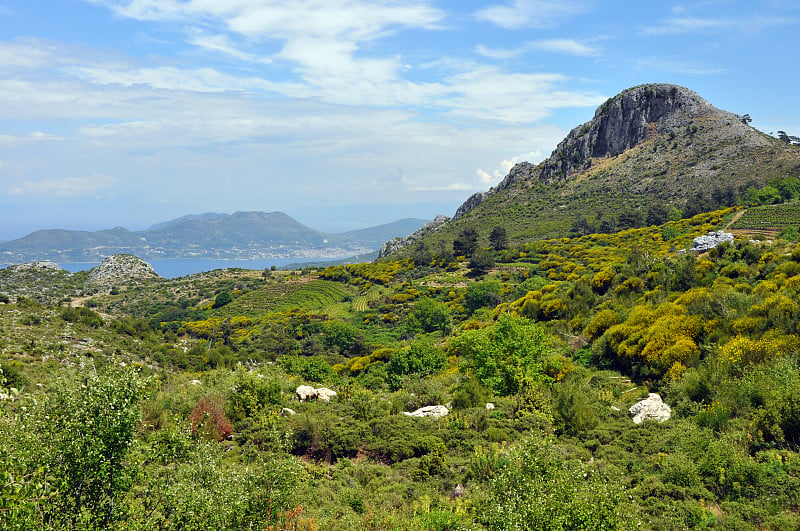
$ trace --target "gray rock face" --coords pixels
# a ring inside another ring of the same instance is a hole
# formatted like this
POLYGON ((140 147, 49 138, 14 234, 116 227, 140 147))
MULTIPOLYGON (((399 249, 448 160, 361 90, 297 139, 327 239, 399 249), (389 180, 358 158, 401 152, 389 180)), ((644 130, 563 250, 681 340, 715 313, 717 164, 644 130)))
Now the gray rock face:
POLYGON ((457 220, 465 214, 481 205, 491 194, 491 190, 488 192, 478 192, 469 197, 456 211, 453 217, 453 220, 457 220))
POLYGON ((384 243, 379 250, 378 258, 382 258, 400 250, 426 235, 440 229, 450 219, 442 215, 437 215, 431 222, 427 223, 410 235, 403 238, 395 238, 384 243))
POLYGON ((337 396, 336 392, 330 389, 326 388, 320 388, 315 390, 317 399, 325 403, 329 403, 333 397, 337 396))
POLYGON ((47 260, 43 261, 37 261, 29 263, 10 266, 9 269, 14 269, 18 271, 43 270, 61 271, 63 270, 57 263, 47 260))
POLYGON ((326 388, 320 388, 316 389, 310 386, 302 385, 296 389, 296 395, 299 401, 304 402, 310 399, 317 399, 325 403, 329 403, 331 399, 337 395, 336 391, 326 388))
POLYGON ((316 398, 316 391, 313 387, 305 385, 300 385, 296 390, 296 395, 299 401, 304 402, 310 398, 316 398))
POLYGON ((120 255, 114 255, 104 258, 100 265, 92 269, 89 275, 89 281, 96 284, 107 285, 124 282, 153 279, 160 278, 149 263, 135 256, 122 254, 120 255))
POLYGON ((629 412, 633 415, 633 423, 640 424, 645 420, 654 420, 658 422, 663 422, 667 420, 671 417, 671 409, 668 405, 664 403, 659 395, 655 393, 650 393, 647 399, 642 400, 629 408, 629 412))
POLYGON ((414 417, 428 417, 439 418, 445 416, 449 414, 449 410, 445 406, 441 405, 437 405, 433 406, 426 406, 418 409, 413 412, 404 412, 404 415, 414 417))
POLYGON ((694 239, 689 251, 701 253, 716 247, 723 242, 733 243, 734 239, 733 234, 725 232, 721 230, 714 232, 710 232, 706 235, 701 236, 694 239))
POLYGON ((457 219, 486 201, 492 194, 502 191, 523 180, 538 180, 550 183, 564 181, 568 176, 592 166, 592 159, 612 157, 647 140, 650 136, 669 132, 688 125, 694 119, 712 113, 728 117, 734 127, 747 128, 741 121, 741 117, 716 109, 694 92, 684 87, 668 84, 647 84, 630 88, 611 98, 598 108, 592 120, 573 129, 558 145, 549 158, 537 166, 525 162, 515 165, 501 183, 488 192, 475 194, 459 207, 453 219, 457 219))
POLYGON ((693 91, 676 85, 662 84, 649 84, 633 87, 608 100, 598 108, 592 120, 573 129, 559 145, 544 165, 540 179, 549 182, 559 180, 584 167, 591 158, 602 158, 617 155, 647 139, 649 135, 680 125, 690 117, 700 115, 707 110, 714 109, 693 91))

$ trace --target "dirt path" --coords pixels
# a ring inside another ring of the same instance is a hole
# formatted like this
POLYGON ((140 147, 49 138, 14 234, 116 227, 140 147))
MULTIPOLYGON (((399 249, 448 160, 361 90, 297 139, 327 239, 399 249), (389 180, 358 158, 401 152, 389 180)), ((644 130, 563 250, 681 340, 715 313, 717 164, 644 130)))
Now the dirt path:
POLYGON ((739 220, 746 211, 746 209, 740 211, 736 213, 729 223, 725 226, 723 230, 728 230, 735 222, 739 220))
POLYGON ((85 296, 87 297, 79 297, 75 298, 70 301, 69 306, 73 308, 82 307, 83 307, 85 302, 91 298, 90 296, 85 296))

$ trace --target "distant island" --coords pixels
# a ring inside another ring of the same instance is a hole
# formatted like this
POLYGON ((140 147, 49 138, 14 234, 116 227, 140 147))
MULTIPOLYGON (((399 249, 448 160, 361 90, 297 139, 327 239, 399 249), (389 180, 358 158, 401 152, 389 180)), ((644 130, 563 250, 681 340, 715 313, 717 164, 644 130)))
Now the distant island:
POLYGON ((98 262, 107 256, 118 254, 132 254, 148 260, 171 259, 218 259, 237 260, 282 259, 315 260, 367 253, 378 250, 385 241, 410 234, 427 222, 422 219, 408 218, 377 226, 340 233, 326 233, 307 227, 283 212, 264 212, 254 211, 229 214, 211 213, 185 216, 155 225, 143 231, 131 231, 122 227, 91 232, 56 229, 35 231, 19 239, 0 243, 0 263, 17 264, 40 260, 48 260, 60 263, 71 262, 98 262))

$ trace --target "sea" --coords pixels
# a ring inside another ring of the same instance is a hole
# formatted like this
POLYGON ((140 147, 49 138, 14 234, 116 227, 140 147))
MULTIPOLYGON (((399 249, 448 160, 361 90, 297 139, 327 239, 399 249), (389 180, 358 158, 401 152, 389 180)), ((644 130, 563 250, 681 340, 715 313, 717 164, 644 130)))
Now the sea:
MULTIPOLYGON (((304 263, 319 265, 323 260, 317 259, 306 262, 297 258, 289 258, 281 259, 270 259, 235 260, 217 259, 177 259, 147 260, 153 268, 161 277, 170 279, 182 277, 198 273, 221 269, 238 268, 242 269, 259 270, 269 269, 273 266, 279 269, 289 265, 302 267, 304 263)), ((58 263, 62 269, 72 272, 88 270, 99 265, 99 262, 72 262, 70 263, 58 263)), ((7 265, 0 265, 1 269, 7 265)))

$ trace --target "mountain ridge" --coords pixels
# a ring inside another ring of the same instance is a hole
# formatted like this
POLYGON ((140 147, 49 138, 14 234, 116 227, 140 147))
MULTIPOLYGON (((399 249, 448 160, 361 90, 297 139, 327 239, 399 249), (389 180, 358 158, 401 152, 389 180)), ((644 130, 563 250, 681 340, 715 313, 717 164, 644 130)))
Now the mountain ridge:
POLYGON ((326 233, 310 228, 282 212, 238 211, 231 214, 209 213, 185 216, 154 225, 144 231, 131 231, 122 227, 92 231, 73 231, 62 229, 37 230, 21 238, 4 243, 0 248, 0 262, 12 264, 44 259, 59 262, 85 262, 98 261, 107 256, 122 254, 132 254, 149 260, 176 258, 266 259, 275 258, 333 258, 376 251, 385 240, 410 233, 423 224, 426 220, 406 218, 389 223, 340 233, 326 233))
POLYGON ((687 88, 669 84, 644 84, 624 90, 598 107, 592 119, 573 128, 556 147, 548 158, 536 165, 526 162, 517 163, 499 184, 487 191, 473 194, 460 205, 452 219, 439 231, 414 244, 440 249, 460 231, 469 226, 477 227, 484 243, 493 226, 505 227, 512 242, 568 236, 576 224, 582 224, 581 232, 607 232, 666 221, 666 214, 673 207, 688 213, 733 205, 749 186, 763 186, 772 180, 800 176, 800 147, 772 137, 749 126, 747 117, 718 109, 687 88))

